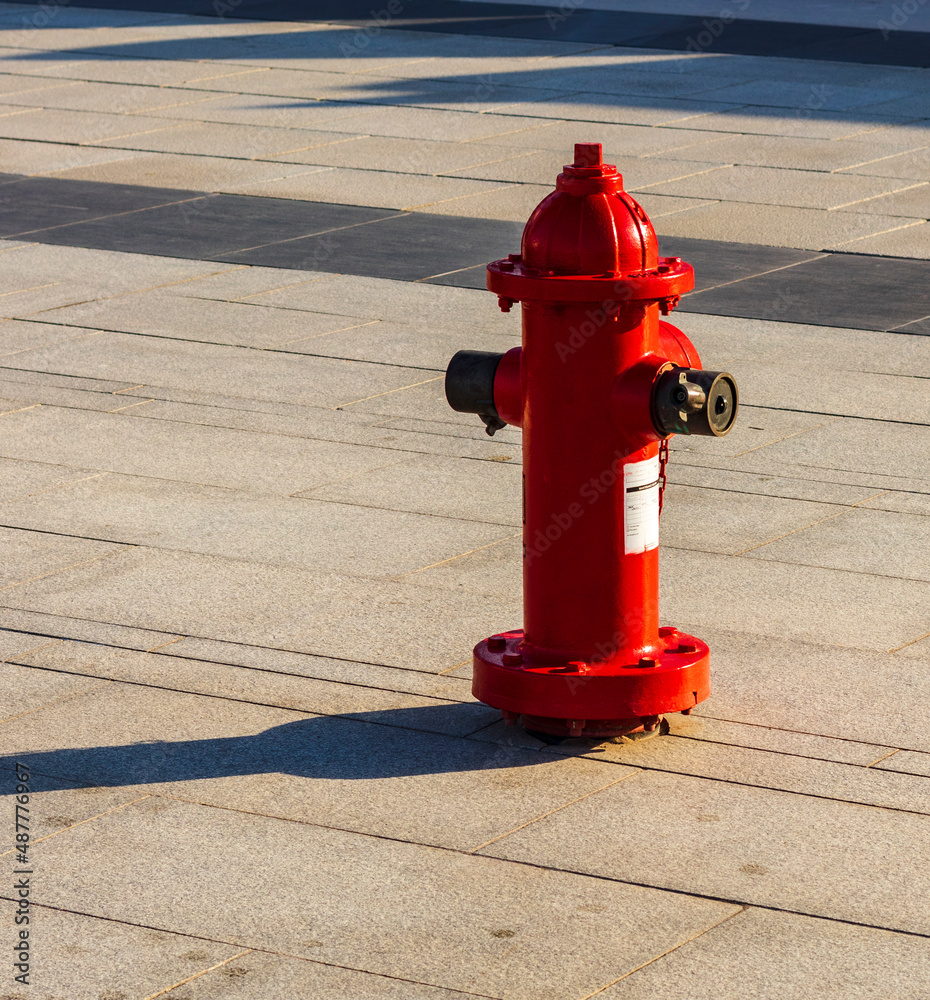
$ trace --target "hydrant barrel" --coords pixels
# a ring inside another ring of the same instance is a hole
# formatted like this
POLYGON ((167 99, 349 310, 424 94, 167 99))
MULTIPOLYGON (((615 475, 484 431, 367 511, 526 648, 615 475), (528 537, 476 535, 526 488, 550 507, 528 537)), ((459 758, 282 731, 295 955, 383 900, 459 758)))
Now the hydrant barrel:
POLYGON ((662 319, 693 286, 693 268, 678 258, 659 258, 656 234, 643 209, 624 191, 617 169, 602 162, 600 144, 581 143, 557 180, 556 190, 541 202, 525 226, 520 253, 489 264, 487 283, 505 312, 522 303, 523 345, 502 355, 460 351, 450 364, 445 388, 454 409, 480 414, 490 433, 507 422, 523 428, 523 626, 493 635, 475 646, 473 693, 532 731, 562 736, 610 736, 656 730, 662 712, 687 711, 709 695, 709 651, 701 640, 658 622, 658 540, 668 436, 675 433, 725 435, 734 422, 738 405, 736 383, 727 372, 703 372, 696 350, 684 334, 662 319))

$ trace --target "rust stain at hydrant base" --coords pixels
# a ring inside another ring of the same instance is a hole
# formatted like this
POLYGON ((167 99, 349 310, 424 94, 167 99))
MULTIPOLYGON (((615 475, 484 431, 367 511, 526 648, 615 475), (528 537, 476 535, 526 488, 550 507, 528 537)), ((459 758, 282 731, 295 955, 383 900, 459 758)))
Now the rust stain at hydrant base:
POLYGON ((656 729, 664 712, 688 712, 710 692, 709 649, 702 640, 658 623, 658 542, 668 438, 673 434, 726 435, 736 416, 739 396, 732 375, 701 370, 698 353, 684 333, 662 319, 694 285, 693 268, 678 258, 659 258, 655 231, 642 207, 623 190, 621 174, 602 160, 600 143, 583 143, 524 227, 521 252, 487 265, 487 286, 505 312, 522 303, 523 346, 502 354, 462 350, 449 362, 445 392, 453 409, 480 414, 489 434, 509 424, 523 430, 523 540, 524 628, 501 632, 479 642, 474 651, 473 695, 531 731, 560 736, 608 737, 656 729))

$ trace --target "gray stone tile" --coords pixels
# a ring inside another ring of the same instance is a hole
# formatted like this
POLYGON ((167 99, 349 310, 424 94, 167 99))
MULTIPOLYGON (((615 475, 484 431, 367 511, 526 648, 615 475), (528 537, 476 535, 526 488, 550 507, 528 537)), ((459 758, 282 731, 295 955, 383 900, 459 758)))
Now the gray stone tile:
MULTIPOLYGON (((874 510, 857 509, 839 513, 834 517, 770 542, 747 554, 754 558, 826 567, 881 576, 930 582, 930 519, 922 515, 874 510)), ((930 629, 930 610, 926 625, 930 629)))
POLYGON ((446 518, 458 518, 519 527, 523 521, 520 511, 521 468, 505 462, 477 461, 432 456, 407 459, 366 475, 358 476, 300 494, 312 498, 336 501, 340 503, 424 513, 446 518))
POLYGON ((866 1000, 878 994, 889 1000, 906 1000, 930 989, 930 970, 925 943, 918 937, 752 907, 604 991, 602 1000, 632 1000, 646 995, 655 1000, 670 1000, 686 995, 693 1000, 742 1000, 747 997, 777 996, 783 1000, 806 1000, 815 981, 818 996, 826 1000, 866 1000))
POLYGON ((8 590, 28 580, 41 578, 75 566, 87 564, 116 554, 124 550, 123 546, 90 539, 40 531, 17 530, 9 527, 0 527, 4 558, 2 571, 0 575, 0 591, 8 590))
POLYGON ((61 640, 27 632, 18 631, 2 628, 0 632, 0 662, 5 663, 10 660, 15 660, 34 650, 54 644, 61 640))
MULTIPOLYGON (((767 106, 785 109, 782 113, 788 116, 810 106, 806 103, 813 97, 810 83, 763 79, 734 84, 704 93, 710 99, 757 106, 767 106)), ((827 83, 816 89, 818 101, 817 110, 841 111, 905 97, 909 92, 908 88, 895 90, 827 83)), ((890 106, 880 110, 895 113, 890 106)))
POLYGON ((718 781, 653 772, 639 774, 564 809, 485 848, 481 853, 542 866, 564 865, 567 857, 573 870, 584 873, 842 920, 925 934, 930 922, 922 885, 924 865, 922 859, 930 817, 718 781), (655 816, 662 815, 662 836, 656 837, 655 816), (850 852, 855 852, 862 864, 849 865, 850 852), (611 819, 623 815, 622 825, 611 819))
POLYGON ((100 563, 6 590, 4 606, 59 616, 111 620, 130 627, 229 641, 437 672, 460 664, 477 639, 499 630, 501 620, 518 620, 517 603, 479 595, 432 591, 402 583, 380 583, 342 576, 184 553, 136 548, 100 563))
POLYGON ((194 278, 186 282, 173 284, 171 292, 176 295, 185 295, 197 298, 233 301, 294 285, 302 285, 317 281, 334 280, 336 276, 321 272, 296 272, 290 269, 268 268, 257 266, 238 265, 227 267, 216 273, 194 278))
POLYGON ((145 114, 156 109, 167 110, 169 116, 172 106, 202 102, 208 95, 180 88, 109 84, 94 82, 59 82, 58 86, 37 91, 18 93, 15 99, 16 104, 53 109, 89 112, 98 112, 105 109, 108 113, 123 115, 145 114))
POLYGON ((46 407, 4 415, 5 439, 1 447, 7 458, 34 458, 36 434, 50 436, 43 458, 58 462, 79 461, 85 466, 113 472, 236 489, 246 486, 255 491, 288 494, 396 461, 396 453, 358 446, 185 424, 182 436, 170 421, 131 418, 132 410, 112 414, 46 407))
POLYGON ((151 799, 64 838, 49 841, 40 855, 49 888, 44 897, 52 906, 82 906, 85 911, 184 933, 187 929, 247 946, 254 944, 332 964, 438 986, 506 998, 553 998, 553 980, 558 979, 558 997, 574 997, 596 990, 728 915, 734 907, 551 871, 514 867, 489 858, 474 857, 179 802, 163 803, 151 799), (256 898, 252 875, 255 857, 262 857, 262 893, 256 898), (544 913, 537 903, 543 896, 552 904, 544 913), (600 914, 609 911, 613 916, 607 924, 600 914), (294 871, 304 873, 297 886, 294 871))
POLYGON ((930 587, 927 583, 743 557, 735 561, 732 557, 668 548, 661 551, 660 597, 665 615, 672 623, 687 622, 729 631, 746 631, 773 638, 788 638, 885 651, 908 642, 927 631, 927 610, 930 587), (687 581, 714 579, 725 581, 722 591, 710 590, 687 581))
POLYGON ((8 638, 10 633, 0 631, 0 652, 4 662, 0 663, 0 677, 3 681, 5 694, 3 706, 0 710, 0 722, 4 723, 35 711, 43 706, 53 704, 95 690, 105 685, 102 681, 22 666, 5 661, 22 659, 29 649, 41 648, 57 641, 46 638, 15 636, 20 642, 11 642, 8 638))
MULTIPOLYGON (((88 916, 78 913, 44 907, 34 912, 36 948, 41 947, 41 978, 34 978, 28 994, 36 1000, 54 1000, 66 996, 71 1000, 98 1000, 103 996, 116 996, 126 989, 132 990, 135 997, 149 996, 184 980, 200 971, 232 958, 243 950, 234 946, 88 916)), ((5 900, 1 904, 11 927, 16 905, 5 900)))
POLYGON ((84 377, 108 379, 117 374, 137 385, 141 383, 259 399, 323 406, 337 406, 423 382, 431 378, 441 378, 442 373, 352 361, 264 355, 259 367, 255 355, 245 348, 206 344, 106 332, 91 340, 68 342, 43 350, 20 354, 8 361, 10 367, 69 372, 84 377))
POLYGON ((669 483, 666 488, 661 521, 662 544, 674 547, 711 552, 737 554, 841 512, 836 506, 750 493, 733 492, 720 488, 696 488, 669 483))
MULTIPOLYGON (((231 809, 458 850, 470 850, 563 805, 630 776, 634 770, 581 758, 557 757, 437 733, 445 713, 447 731, 464 730, 461 706, 397 698, 394 706, 354 713, 350 718, 315 717, 239 702, 234 714, 226 700, 116 683, 98 698, 86 697, 71 710, 64 704, 53 707, 30 728, 25 721, 0 727, 6 749, 12 747, 37 772, 97 786, 123 786, 231 809)), ((923 780, 907 776, 876 774, 889 783, 923 780)), ((482 719, 472 712, 472 727, 483 725, 490 713, 482 719)))
POLYGON ((49 642, 56 638, 67 638, 118 646, 129 649, 148 650, 182 637, 175 634, 133 628, 91 619, 77 619, 35 611, 27 611, 0 605, 0 627, 19 632, 30 632, 47 637, 49 642))
POLYGON ((317 1000, 344 1000, 347 996, 357 1000, 460 1000, 469 995, 417 983, 322 964, 312 961, 266 954, 257 950, 221 968, 206 974, 186 985, 178 997, 190 1000, 276 1000, 283 996, 311 996, 317 1000))

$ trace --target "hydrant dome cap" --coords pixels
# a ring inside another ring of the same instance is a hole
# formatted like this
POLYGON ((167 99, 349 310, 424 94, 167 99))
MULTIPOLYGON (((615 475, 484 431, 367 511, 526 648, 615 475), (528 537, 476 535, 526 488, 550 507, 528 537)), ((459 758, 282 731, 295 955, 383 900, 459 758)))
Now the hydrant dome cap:
POLYGON ((557 189, 540 203, 530 217, 524 229, 521 254, 524 266, 545 273, 560 275, 626 274, 655 267, 659 260, 656 234, 644 210, 622 187, 622 177, 611 164, 603 164, 600 143, 577 143, 574 162, 566 166, 557 179, 557 189))

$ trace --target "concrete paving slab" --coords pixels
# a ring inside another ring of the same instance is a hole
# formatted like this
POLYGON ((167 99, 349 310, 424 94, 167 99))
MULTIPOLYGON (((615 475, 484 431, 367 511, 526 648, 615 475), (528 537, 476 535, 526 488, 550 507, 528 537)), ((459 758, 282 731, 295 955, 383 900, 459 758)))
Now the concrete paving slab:
POLYGON ((133 628, 92 619, 79 619, 21 610, 0 604, 0 627, 18 632, 32 633, 47 637, 49 642, 56 638, 70 638, 86 641, 121 646, 128 649, 149 650, 183 637, 175 634, 133 628))
MULTIPOLYGON (((920 181, 923 175, 902 172, 911 161, 924 163, 926 174, 927 154, 922 150, 898 153, 892 156, 885 152, 885 145, 894 140, 895 130, 889 129, 879 133, 869 133, 867 138, 844 139, 808 138, 788 136, 740 135, 728 134, 685 150, 676 151, 675 155, 695 161, 704 161, 761 167, 777 167, 798 170, 862 174, 889 177, 914 177, 920 181), (878 169, 881 163, 890 163, 901 160, 900 171, 891 166, 887 169, 878 169), (876 148, 877 135, 884 135, 880 149, 876 148), (888 159, 877 159, 877 154, 888 159)), ((904 140, 905 145, 917 140, 904 140)))
POLYGON ((630 1000, 646 995, 662 1000, 688 995, 696 1000, 739 1000, 751 996, 776 995, 784 1000, 805 1000, 815 980, 818 994, 826 1000, 867 1000, 877 992, 891 1000, 903 1000, 927 989, 930 976, 924 942, 918 937, 768 910, 751 908, 612 986, 602 993, 604 1000, 630 1000))
MULTIPOLYGON (((521 157, 523 151, 506 144, 495 145, 491 142, 463 142, 451 140, 418 140, 399 137, 365 136, 349 138, 343 133, 333 133, 340 136, 341 141, 315 147, 303 157, 304 161, 333 167, 388 170, 392 172, 433 175, 470 168, 478 169, 475 165, 492 163, 521 157)), ((483 178, 482 172, 468 175, 483 178)), ((499 179, 493 176, 485 179, 499 179)))
POLYGON ((925 146, 914 150, 886 156, 848 167, 844 172, 880 176, 906 178, 922 182, 926 177, 930 168, 930 146, 925 146))
POLYGON ((871 215, 891 216, 903 214, 900 199, 878 198, 909 184, 906 180, 880 177, 870 178, 871 184, 859 183, 866 175, 837 174, 813 171, 738 165, 711 171, 695 172, 687 176, 666 181, 647 181, 642 189, 655 193, 699 198, 816 209, 831 209, 844 208, 848 211, 868 211, 871 215), (854 177, 858 180, 848 184, 842 179, 854 177), (868 203, 873 207, 867 209, 862 206, 868 203))
MULTIPOLYGON (((749 557, 830 567, 882 577, 930 581, 930 519, 922 515, 873 510, 857 509, 844 512, 806 528, 798 530, 753 549, 749 557)), ((930 629, 930 612, 926 620, 930 629)))
POLYGON ((325 358, 314 359, 267 353, 260 356, 246 348, 107 332, 89 341, 70 341, 45 350, 18 354, 6 362, 12 368, 27 368, 31 371, 60 371, 66 364, 69 371, 90 378, 108 378, 117 372, 135 380, 135 385, 148 384, 250 398, 276 400, 282 396, 298 404, 334 407, 406 388, 443 376, 432 371, 325 358))
POLYGON ((493 139, 495 145, 510 141, 503 137, 516 133, 538 132, 547 122, 525 116, 523 105, 520 116, 501 114, 482 114, 414 108, 394 108, 389 116, 377 107, 342 120, 333 120, 330 125, 335 131, 343 127, 355 134, 380 135, 414 139, 443 140, 454 138, 458 141, 480 139, 493 139))
POLYGON ((930 588, 927 583, 868 574, 742 557, 734 562, 731 557, 667 548, 661 554, 664 582, 659 588, 665 616, 673 623, 692 622, 713 628, 736 631, 745 629, 761 636, 794 638, 812 642, 829 642, 863 649, 886 650, 906 643, 927 631, 927 610, 930 588), (676 586, 674 582, 712 577, 716 571, 722 579, 732 580, 725 606, 700 587, 676 586))
POLYGON ((470 698, 461 678, 432 678, 434 688, 457 686, 456 700, 404 691, 403 687, 428 687, 426 683, 405 684, 403 678, 409 671, 381 667, 381 675, 390 672, 393 677, 377 686, 371 676, 363 678, 370 683, 345 683, 338 678, 345 673, 337 668, 314 678, 266 669, 254 669, 171 653, 176 641, 147 652, 67 640, 16 658, 22 665, 79 677, 125 682, 128 699, 140 684, 144 689, 177 692, 294 711, 331 716, 342 715, 408 729, 411 725, 422 731, 458 735, 468 734, 494 718, 494 712, 470 698))
MULTIPOLYGON (((909 119, 862 112, 837 112, 817 109, 817 91, 812 85, 809 99, 813 104, 804 103, 796 108, 793 114, 785 114, 785 110, 777 108, 746 107, 710 113, 688 121, 688 129, 756 135, 777 135, 832 139, 861 138, 897 124, 905 124, 909 119)), ((876 141, 882 142, 880 135, 876 141)))
MULTIPOLYGON (((454 171, 456 175, 480 178, 505 182, 547 185, 551 189, 555 179, 561 171, 568 154, 566 150, 538 150, 525 153, 495 162, 463 167, 454 171)), ((625 190, 636 190, 642 186, 687 176, 693 173, 719 169, 719 165, 699 160, 689 160, 685 151, 680 159, 658 156, 620 156, 612 152, 604 151, 623 176, 625 190)))
MULTIPOLYGON (((493 523, 476 523, 476 516, 425 516, 429 513, 385 509, 385 503, 329 502, 310 493, 291 498, 273 498, 238 491, 173 483, 151 478, 112 475, 94 478, 35 497, 9 502, 2 507, 5 524, 34 530, 21 536, 32 546, 35 530, 69 532, 91 538, 216 555, 268 564, 322 569, 362 576, 389 578, 451 558, 496 541, 513 532, 493 523)), ((498 463, 472 463, 497 469, 498 463)), ((82 559, 93 553, 80 550, 82 559)), ((13 542, 21 535, 12 531, 13 542)), ((40 539, 59 537, 41 534, 40 539)))
MULTIPOLYGON (((461 348, 464 336, 469 336, 468 343, 477 349, 505 352, 520 343, 503 324, 495 331, 471 331, 466 335, 459 330, 363 319, 359 317, 345 330, 322 334, 311 334, 277 345, 277 349, 313 355, 375 362, 444 371, 451 357, 461 348)), ((313 315, 300 312, 298 316, 313 315)))
POLYGON ((3 631, 0 635, 0 655, 4 656, 0 667, 0 676, 7 687, 3 707, 0 711, 0 722, 5 724, 23 716, 27 716, 44 706, 60 703, 67 699, 88 693, 105 686, 105 682, 72 675, 42 670, 34 670, 8 662, 7 659, 19 658, 26 652, 17 654, 15 650, 28 646, 37 648, 55 641, 35 636, 29 637, 13 634, 18 643, 8 641, 9 633, 3 631))
MULTIPOLYGON (((892 231, 902 229, 909 223, 900 217, 796 207, 743 203, 718 202, 714 205, 696 208, 692 211, 669 216, 660 226, 661 235, 708 238, 746 243, 764 241, 765 245, 790 246, 814 250, 820 250, 853 240, 882 233, 889 234, 888 245, 899 246, 898 256, 909 255, 903 244, 894 243, 892 231)), ((864 247, 862 252, 873 252, 864 247)))
POLYGON ((129 417, 133 410, 110 414, 45 406, 5 415, 4 457, 35 459, 34 433, 56 434, 58 440, 44 458, 62 463, 78 460, 91 469, 236 489, 249 488, 286 495, 395 461, 397 456, 379 449, 209 427, 185 424, 185 448, 179 452, 175 428, 168 422, 129 417))
POLYGON ((924 901, 915 884, 918 843, 924 841, 928 817, 704 779, 644 772, 568 807, 484 848, 481 853, 548 867, 571 855, 573 869, 589 874, 870 925, 925 934, 930 920, 924 901), (867 867, 847 864, 851 849, 868 859, 867 867), (663 815, 663 837, 655 837, 655 815, 663 815), (886 850, 890 843, 907 843, 904 855, 886 850), (609 821, 618 815, 625 817, 622 826, 609 821))
POLYGON ((922 776, 930 778, 930 754, 903 750, 899 750, 874 765, 875 769, 879 769, 922 776))
MULTIPOLYGON (((88 916, 78 913, 43 907, 33 914, 41 935, 42 967, 41 986, 33 979, 29 992, 38 1000, 67 996, 73 1000, 98 1000, 102 996, 115 996, 129 988, 139 998, 160 992, 206 969, 231 960, 244 951, 233 946, 88 916)), ((5 900, 1 904, 11 926, 14 918, 15 905, 5 900)))
POLYGON ((359 476, 300 494, 312 498, 330 500, 337 503, 425 513, 444 518, 457 518, 518 527, 523 523, 520 508, 520 469, 503 462, 465 461, 436 456, 406 459, 368 475, 359 476))
POLYGON ((87 470, 38 462, 19 460, 0 459, 0 502, 41 492, 95 473, 87 470))
MULTIPOLYGON (((881 497, 871 500, 875 493, 875 488, 839 483, 747 472, 711 467, 706 468, 673 460, 667 467, 668 482, 676 485, 700 487, 705 489, 727 491, 727 502, 730 494, 735 492, 758 493, 768 497, 779 497, 829 504, 851 505, 860 503, 864 506, 880 505, 888 493, 883 493, 881 497)), ((680 451, 675 458, 683 457, 680 451)))
POLYGON ((30 175, 90 166, 122 159, 132 155, 124 151, 117 151, 87 146, 76 146, 64 143, 56 143, 47 141, 35 142, 0 139, 0 153, 5 170, 30 175))
MULTIPOLYGON (((808 643, 782 638, 767 638, 748 632, 725 632, 703 623, 689 623, 678 620, 674 623, 702 637, 712 647, 713 696, 700 711, 711 717, 798 732, 815 733, 837 739, 855 739, 871 744, 927 751, 930 745, 925 735, 926 721, 922 708, 928 659, 928 645, 917 642, 895 653, 878 653, 823 643, 808 643)), ((673 621, 664 607, 662 621, 673 621)))
POLYGON ((930 215, 930 183, 918 183, 906 189, 878 197, 874 197, 847 207, 847 210, 920 219, 925 222, 930 215))
POLYGON ((8 139, 42 140, 43 136, 54 135, 58 141, 76 143, 100 143, 107 140, 177 127, 169 119, 90 112, 35 109, 14 115, 0 116, 0 137, 8 139))
POLYGON ((70 567, 106 558, 124 550, 124 546, 90 539, 40 531, 21 531, 7 527, 0 527, 4 556, 3 567, 0 573, 0 590, 14 587, 28 580, 41 578, 61 571, 70 567))
MULTIPOLYGON (((466 852, 550 811, 636 773, 625 766, 604 767, 597 761, 548 755, 436 734, 436 726, 446 709, 447 731, 464 730, 463 707, 395 697, 396 707, 362 711, 350 719, 302 715, 243 703, 232 725, 214 699, 132 685, 110 686, 105 700, 85 699, 71 711, 64 705, 54 707, 58 746, 38 742, 25 732, 25 722, 4 725, 5 747, 15 746, 36 771, 101 786, 127 785, 204 804, 466 852), (117 718, 116 710, 144 716, 147 722, 127 733, 125 718, 117 718), (82 712, 106 713, 90 729, 82 712), (453 825, 449 823, 450 806, 463 813, 453 825), (172 716, 186 720, 173 725, 172 716)), ((482 726, 491 713, 471 711, 471 726, 482 726)), ((920 780, 886 773, 876 776, 891 783, 920 780)))
POLYGON ((470 687, 462 678, 411 670, 403 670, 378 664, 312 656, 265 647, 259 647, 221 641, 188 637, 156 649, 159 655, 185 659, 206 660, 214 663, 240 666, 250 669, 325 680, 345 685, 356 685, 419 695, 451 701, 472 702, 470 687))
POLYGON ((30 243, 17 248, 16 252, 3 255, 0 262, 4 284, 7 289, 34 287, 37 274, 46 282, 55 281, 81 287, 85 298, 96 298, 177 283, 230 270, 229 266, 213 262, 138 254, 123 254, 111 251, 67 246, 56 246, 43 243, 30 243))
POLYGON ((261 182, 256 180, 248 188, 249 193, 273 197, 288 197, 306 200, 409 210, 415 209, 432 210, 433 203, 479 197, 498 190, 502 186, 496 183, 455 177, 428 177, 410 173, 395 174, 375 169, 358 170, 338 167, 325 167, 290 178, 261 182))
POLYGON ((293 341, 360 325, 357 318, 337 315, 259 306, 250 303, 228 302, 171 294, 170 288, 167 293, 121 296, 55 310, 54 321, 67 325, 181 340, 264 348, 285 345, 293 341))
POLYGON ((919 222, 904 229, 836 244, 834 248, 851 253, 864 253, 885 256, 903 256, 920 259, 930 259, 930 225, 919 222))
POLYGON ((165 110, 177 105, 193 104, 208 99, 204 93, 180 88, 73 81, 58 81, 58 85, 40 90, 19 91, 15 96, 14 104, 51 109, 97 112, 105 108, 108 113, 123 115, 144 114, 156 109, 165 110))
POLYGON ((663 545, 698 551, 737 554, 749 549, 757 553, 759 545, 776 545, 773 539, 802 530, 819 521, 842 513, 842 509, 829 504, 818 504, 782 498, 684 486, 671 483, 666 486, 661 523, 661 540, 663 545))
POLYGON ((57 60, 44 54, 37 56, 30 54, 14 65, 16 74, 56 77, 78 81, 93 81, 136 85, 143 82, 149 86, 181 86, 205 79, 218 79, 235 76, 243 79, 257 70, 250 67, 203 63, 195 61, 164 59, 141 61, 135 58, 108 57, 98 54, 73 53, 66 57, 57 60))
POLYGON ((438 672, 460 664, 476 639, 499 629, 500 620, 519 620, 518 602, 444 591, 431 592, 405 583, 386 583, 191 554, 136 548, 106 561, 109 569, 79 568, 5 591, 5 607, 71 617, 116 620, 129 627, 203 637, 438 672))
POLYGON ((246 946, 253 943, 355 969, 504 998, 551 999, 556 978, 559 997, 573 997, 599 988, 731 914, 734 907, 564 874, 508 865, 489 858, 473 857, 178 802, 147 801, 69 837, 47 843, 41 858, 50 887, 43 900, 60 907, 80 903, 88 911, 154 926, 197 927, 198 932, 246 946), (264 857, 261 894, 256 901, 249 872, 254 856, 264 857), (162 881, 168 878, 150 859, 172 857, 170 898, 162 881), (289 873, 303 870, 306 879, 295 893, 289 873), (555 903, 542 915, 536 902, 542 894, 555 903), (211 905, 203 907, 202 884, 211 885, 211 905), (381 900, 376 921, 371 918, 371 898, 381 900), (231 846, 220 855, 211 848, 218 841, 231 846), (341 877, 345 864, 354 872, 351 882, 341 877), (615 916, 606 926, 600 914, 609 910, 615 916), (107 856, 108 864, 94 865, 94 858, 107 856), (178 843, 189 845, 178 857, 178 843))
POLYGON ((282 996, 311 995, 318 1000, 342 1000, 350 995, 355 1000, 458 1000, 471 995, 416 983, 322 964, 316 962, 253 951, 215 971, 208 972, 185 986, 182 993, 189 1000, 275 1000, 282 996))
POLYGON ((693 100, 668 98, 657 99, 624 95, 621 104, 615 95, 607 94, 580 93, 566 98, 522 103, 519 107, 519 114, 531 118, 551 120, 648 126, 667 126, 678 124, 690 129, 692 120, 738 108, 736 104, 706 100, 701 97, 693 100))
POLYGON ((306 173, 309 169, 301 165, 275 164, 227 157, 193 156, 180 156, 159 153, 151 154, 126 150, 124 156, 102 163, 70 169, 58 175, 66 179, 74 178, 102 183, 165 186, 221 193, 234 193, 250 189, 250 185, 306 173))
MULTIPOLYGON (((757 106, 781 107, 788 114, 797 113, 798 109, 811 109, 811 101, 814 96, 810 83, 763 79, 733 84, 704 93, 710 99, 757 106)), ((827 83, 816 89, 817 110, 842 111, 861 107, 865 110, 900 115, 913 113, 905 99, 911 91, 909 87, 897 90, 827 83), (884 107, 872 107, 881 103, 884 107)))
MULTIPOLYGON (((638 156, 646 156, 655 154, 668 155, 674 150, 679 151, 710 142, 720 137, 686 127, 663 128, 646 125, 633 125, 599 122, 594 126, 585 126, 575 121, 553 121, 542 128, 537 128, 533 132, 505 141, 514 146, 519 142, 520 149, 552 150, 569 159, 573 144, 578 141, 579 129, 589 132, 594 127, 603 146, 605 161, 610 162, 627 151, 638 156)), ((502 144, 493 140, 479 140, 475 145, 502 144)), ((691 158, 691 152, 679 154, 691 158)))

